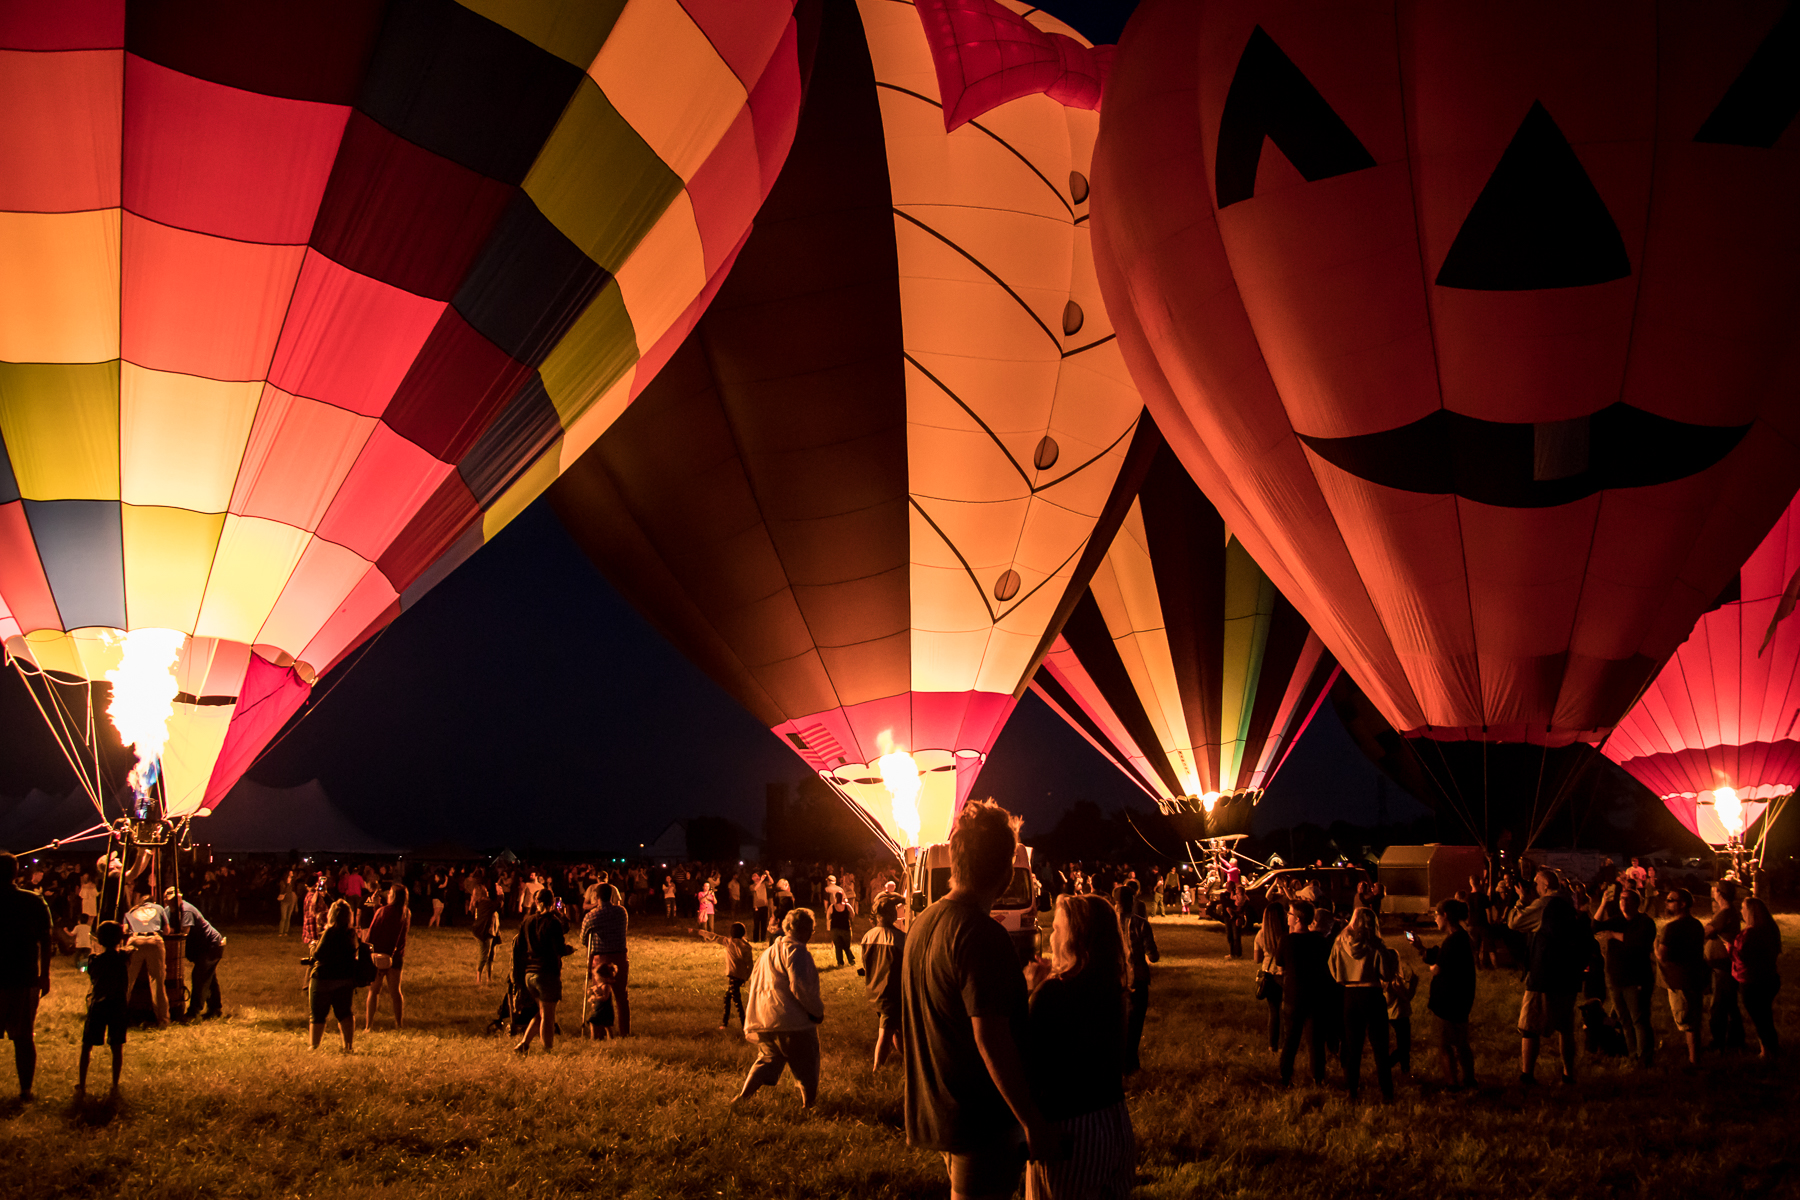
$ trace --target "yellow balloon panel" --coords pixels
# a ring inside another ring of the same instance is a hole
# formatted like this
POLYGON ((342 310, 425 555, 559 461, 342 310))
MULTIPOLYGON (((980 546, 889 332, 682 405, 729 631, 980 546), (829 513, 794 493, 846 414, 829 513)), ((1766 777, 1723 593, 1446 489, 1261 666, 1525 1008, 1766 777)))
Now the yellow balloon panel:
POLYGON ((122 523, 127 611, 131 628, 191 629, 198 617, 226 517, 222 512, 197 512, 184 509, 122 505, 122 523))
POLYGON ((0 363, 0 434, 22 497, 33 500, 118 500, 120 495, 119 362, 113 361, 88 364, 0 363))
POLYGON ((227 510, 263 389, 261 382, 224 382, 183 374, 151 370, 126 362, 119 380, 117 424, 119 436, 114 451, 124 501, 129 504, 183 508, 203 513, 223 513, 227 510))
POLYGON ((227 518, 195 631, 195 636, 222 638, 256 644, 260 629, 304 551, 311 534, 282 523, 231 515, 227 518))
POLYGON ((236 704, 200 705, 177 702, 168 723, 169 737, 162 755, 162 786, 167 812, 172 816, 191 816, 202 806, 210 779, 236 708, 236 704))

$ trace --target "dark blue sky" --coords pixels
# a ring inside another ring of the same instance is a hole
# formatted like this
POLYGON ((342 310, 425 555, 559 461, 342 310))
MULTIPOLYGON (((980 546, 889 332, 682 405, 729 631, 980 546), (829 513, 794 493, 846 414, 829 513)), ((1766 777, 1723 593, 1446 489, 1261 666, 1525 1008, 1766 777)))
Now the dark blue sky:
MULTIPOLYGON (((378 838, 406 846, 448 837, 478 845, 628 846, 648 839, 674 818, 718 813, 756 831, 763 816, 765 784, 804 778, 801 760, 680 655, 618 596, 571 542, 546 503, 538 503, 382 634, 361 657, 322 682, 313 704, 248 775, 262 784, 289 787, 317 777, 342 808, 378 838)), ((998 742, 978 788, 1026 815, 1028 829, 1045 829, 1076 800, 1147 807, 1148 799, 1046 707, 1028 695, 998 742)), ((1377 775, 1325 707, 1259 810, 1258 825, 1376 819, 1377 775)), ((0 679, 0 795, 20 795, 33 787, 65 792, 73 781, 12 671, 0 679)), ((1399 820, 1413 809, 1390 787, 1389 816, 1399 820)))

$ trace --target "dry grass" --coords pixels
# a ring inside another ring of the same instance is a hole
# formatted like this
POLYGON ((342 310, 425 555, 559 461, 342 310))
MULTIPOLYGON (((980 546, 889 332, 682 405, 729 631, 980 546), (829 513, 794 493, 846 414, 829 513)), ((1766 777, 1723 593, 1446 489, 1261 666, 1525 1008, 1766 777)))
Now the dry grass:
MULTIPOLYGON (((635 1038, 621 1044, 562 1043, 554 1056, 519 1059, 483 1031, 500 993, 472 986, 473 943, 465 931, 416 931, 408 972, 410 1030, 359 1035, 356 1054, 306 1053, 296 944, 255 928, 234 933, 223 973, 229 1021, 131 1035, 122 1105, 71 1104, 84 980, 62 959, 39 1022, 39 1101, 0 1109, 0 1152, 9 1164, 0 1196, 336 1196, 941 1196, 946 1190, 937 1158, 904 1146, 899 1072, 872 1076, 866 1062, 874 1025, 851 970, 826 970, 825 1081, 819 1111, 803 1116, 788 1088, 763 1093, 734 1119, 725 1108, 752 1056, 743 1040, 716 1031, 721 951, 646 921, 633 945, 635 1038)), ((1740 1059, 1712 1064, 1688 1078, 1667 1051, 1651 1073, 1589 1063, 1577 1090, 1501 1087, 1515 1075, 1517 985, 1509 975, 1484 974, 1478 1016, 1478 1070, 1491 1085, 1467 1097, 1439 1093, 1418 1073, 1393 1106, 1351 1105, 1333 1089, 1277 1090, 1247 965, 1224 960, 1218 934, 1171 921, 1158 929, 1166 957, 1155 984, 1143 1071, 1129 1093, 1140 1144, 1140 1196, 1367 1196, 1788 1195, 1800 1190, 1800 1118, 1791 1077, 1762 1074, 1740 1059)), ((1784 921, 1788 945, 1800 947, 1800 922, 1784 921)), ((1658 1033, 1671 1037, 1666 1008, 1658 1007, 1658 1033)), ((1800 978, 1800 955, 1788 955, 1788 978, 1800 978)), ((104 1052, 93 1065, 104 1091, 104 1052)), ((1800 1046, 1793 1018, 1783 1029, 1800 1046)))

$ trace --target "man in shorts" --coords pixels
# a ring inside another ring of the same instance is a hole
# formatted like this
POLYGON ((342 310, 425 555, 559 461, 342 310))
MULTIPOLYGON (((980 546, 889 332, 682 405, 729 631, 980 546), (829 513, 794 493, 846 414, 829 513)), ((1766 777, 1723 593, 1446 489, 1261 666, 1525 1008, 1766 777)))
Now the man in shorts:
POLYGON ((1581 990, 1589 956, 1594 946, 1590 929, 1556 881, 1540 873, 1535 928, 1530 935, 1526 983, 1518 1023, 1521 1040, 1520 1084, 1527 1087, 1535 1084, 1535 1067, 1543 1037, 1557 1036, 1563 1085, 1574 1083, 1576 1044, 1574 1033, 1575 1002, 1581 990))
POLYGON ((538 1010, 515 1049, 520 1054, 526 1053, 540 1028, 544 1051, 553 1050, 556 1010, 562 996, 562 960, 576 949, 565 941, 566 928, 560 914, 555 911, 556 897, 548 887, 536 893, 535 913, 524 920, 518 934, 518 947, 515 951, 515 971, 523 967, 522 986, 538 1002, 538 1010))
POLYGON ((10 853, 0 852, 0 1030, 12 1041, 21 1100, 31 1100, 36 1061, 34 1030, 39 1000, 50 992, 50 962, 52 954, 51 914, 41 894, 19 888, 16 883, 18 860, 10 853))
POLYGON ((905 944, 901 1002, 903 1055, 906 1067, 905 1114, 908 1144, 942 1152, 949 1172, 952 1200, 1009 1199, 1017 1189, 1028 1157, 1041 1157, 1051 1135, 1031 1095, 1014 1030, 1026 1014, 1027 994, 1017 954, 989 910, 1010 883, 1016 847, 1016 819, 992 801, 970 801, 958 816, 950 839, 951 891, 912 920, 905 944))
POLYGON ((1684 1036, 1690 1068, 1696 1065, 1699 1051, 1699 1030, 1704 1016, 1705 996, 1710 980, 1710 969, 1705 959, 1705 926, 1691 914, 1692 896, 1688 889, 1676 888, 1666 897, 1666 910, 1671 919, 1658 932, 1654 951, 1668 995, 1670 1008, 1676 1027, 1684 1036))

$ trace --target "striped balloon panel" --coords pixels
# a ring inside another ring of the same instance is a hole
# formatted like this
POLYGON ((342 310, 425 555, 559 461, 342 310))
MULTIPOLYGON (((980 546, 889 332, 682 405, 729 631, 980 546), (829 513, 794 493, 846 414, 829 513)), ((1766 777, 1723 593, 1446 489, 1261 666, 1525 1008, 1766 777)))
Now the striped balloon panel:
POLYGON ((1297 613, 1231 534, 1170 449, 1157 451, 1139 493, 1087 588, 1033 681, 1040 696, 1147 792, 1162 799, 1263 789, 1310 718, 1335 664, 1297 613))

